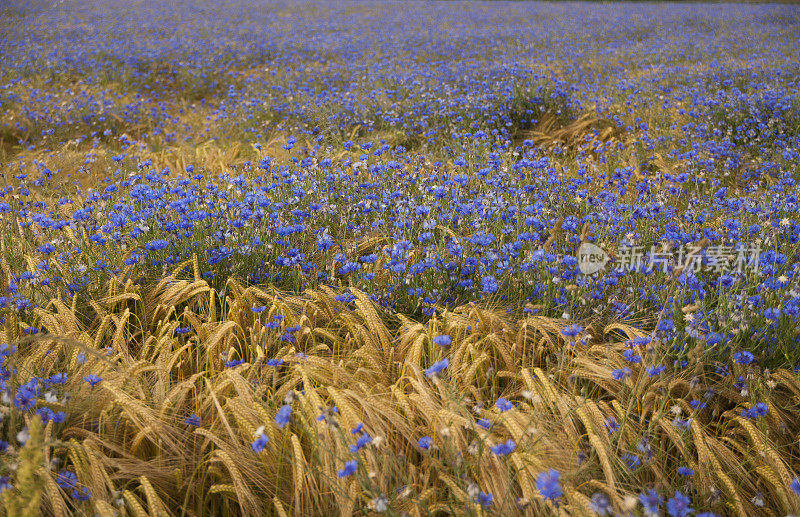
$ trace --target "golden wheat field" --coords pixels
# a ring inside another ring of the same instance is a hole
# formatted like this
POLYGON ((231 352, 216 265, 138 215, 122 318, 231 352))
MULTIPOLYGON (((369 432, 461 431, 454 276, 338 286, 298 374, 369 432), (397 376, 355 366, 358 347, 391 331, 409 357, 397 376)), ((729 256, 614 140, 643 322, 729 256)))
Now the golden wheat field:
POLYGON ((0 516, 326 516, 333 515, 786 516, 800 513, 800 95, 800 8, 790 4, 552 3, 524 2, 303 2, 65 0, 58 3, 8 0, 0 12, 0 516))

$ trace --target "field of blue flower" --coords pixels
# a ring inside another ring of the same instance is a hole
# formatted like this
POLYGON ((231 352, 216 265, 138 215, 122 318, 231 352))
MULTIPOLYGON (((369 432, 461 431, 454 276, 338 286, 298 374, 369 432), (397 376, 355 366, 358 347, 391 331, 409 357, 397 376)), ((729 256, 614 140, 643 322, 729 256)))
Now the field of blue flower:
POLYGON ((303 2, 62 0, 57 2, 9 0, 0 9, 0 516, 289 515, 783 515, 800 513, 800 5, 467 2, 303 2))

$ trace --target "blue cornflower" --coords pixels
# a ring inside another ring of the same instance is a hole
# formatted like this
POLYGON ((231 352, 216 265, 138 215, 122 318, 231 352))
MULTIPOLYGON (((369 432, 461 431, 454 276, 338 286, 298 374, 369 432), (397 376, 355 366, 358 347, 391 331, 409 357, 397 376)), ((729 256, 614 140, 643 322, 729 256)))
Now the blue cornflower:
POLYGON ((254 451, 258 453, 264 450, 269 440, 269 439, 262 431, 257 437, 254 442, 252 442, 251 446, 254 451))
POLYGON ((56 384, 64 384, 68 381, 68 377, 66 373, 60 372, 62 373, 58 373, 51 375, 51 377, 47 380, 51 383, 56 384))
POLYGON ((687 517, 695 511, 691 506, 691 501, 689 497, 676 490, 674 498, 670 498, 667 503, 667 508, 668 514, 672 517, 687 517))
POLYGON ((486 493, 481 491, 477 497, 478 501, 482 506, 487 507, 491 506, 493 503, 493 495, 490 493, 486 493))
POLYGON ((706 407, 707 403, 703 401, 697 399, 693 399, 690 401, 690 405, 695 411, 700 411, 706 407))
POLYGON ((147 251, 156 251, 164 249, 168 246, 168 241, 163 239, 154 240, 149 242, 144 246, 147 251))
POLYGON ((799 496, 800 496, 800 477, 795 477, 790 483, 789 487, 792 490, 799 496))
POLYGON ((694 475, 695 471, 687 466, 682 466, 678 468, 678 474, 682 476, 689 477, 694 475))
POLYGON ((623 352, 623 356, 626 361, 631 363, 636 364, 640 363, 642 361, 642 357, 639 355, 634 352, 636 351, 631 350, 627 350, 623 352))
POLYGON ((546 472, 543 472, 538 475, 536 482, 537 489, 546 500, 551 500, 556 501, 562 497, 563 493, 560 483, 560 472, 554 469, 551 469, 546 472))
POLYGON ((666 367, 662 365, 657 365, 659 366, 649 366, 646 370, 650 378, 651 377, 658 376, 666 370, 666 367))
POLYGON ((200 426, 201 421, 199 416, 193 413, 183 421, 188 425, 194 426, 196 427, 200 426))
POLYGON ((639 494, 639 500, 643 507, 646 514, 651 515, 659 515, 660 505, 663 501, 663 500, 653 488, 647 492, 639 494))
POLYGON ((637 455, 631 454, 623 454, 622 458, 631 470, 635 470, 637 468, 641 465, 641 460, 637 455))
POLYGON ((339 478, 343 478, 352 475, 357 471, 358 465, 357 460, 350 460, 345 463, 343 468, 337 474, 339 478))
POLYGON ((442 370, 446 369, 449 365, 449 360, 446 358, 436 362, 427 369, 425 371, 426 376, 433 377, 439 374, 442 370))
POLYGON ((27 386, 22 386, 18 389, 14 399, 14 403, 17 409, 24 411, 29 410, 36 406, 38 389, 32 389, 27 386))
POLYGON ((56 482, 64 491, 77 487, 78 483, 78 479, 75 473, 70 471, 64 470, 57 475, 56 482))
POLYGON ((498 398, 495 404, 496 407, 502 412, 508 411, 514 408, 514 407, 513 403, 508 400, 504 398, 498 398))
POLYGON ((281 428, 285 427, 289 422, 292 416, 293 411, 290 405, 286 404, 281 407, 278 411, 275 418, 275 423, 281 428))
POLYGON ((690 428, 692 420, 691 418, 686 419, 682 419, 678 417, 675 417, 672 422, 673 426, 683 431, 687 431, 690 428))
POLYGON ((675 330, 675 325, 672 319, 663 319, 658 323, 656 327, 659 331, 667 333, 675 330))
POLYGON ((74 488, 70 494, 72 498, 78 501, 88 501, 91 497, 91 492, 89 488, 84 486, 74 488))
POLYGON ((741 410, 741 416, 751 419, 755 419, 760 418, 767 415, 769 411, 769 407, 767 403, 760 402, 755 404, 748 410, 741 410))
POLYGON ((418 440, 418 445, 420 448, 424 450, 428 450, 432 445, 432 438, 428 436, 424 436, 418 440))
POLYGON ((102 378, 97 375, 93 374, 92 374, 85 376, 83 380, 86 382, 93 388, 102 381, 102 378))
POLYGON ((616 369, 612 371, 612 377, 614 380, 621 381, 627 379, 632 374, 632 370, 627 367, 616 369))
POLYGON ((50 408, 44 407, 40 407, 35 413, 40 416, 43 422, 46 423, 50 421, 55 419, 55 413, 50 408))
POLYGON ((748 365, 755 361, 755 358, 753 354, 747 351, 741 351, 734 354, 733 358, 736 363, 744 365, 748 365))
POLYGON ((490 294, 495 292, 500 288, 494 276, 490 275, 487 275, 481 278, 481 285, 483 293, 490 294))
POLYGON ((509 454, 514 451, 516 447, 516 443, 510 438, 507 442, 497 445, 491 448, 492 452, 497 455, 501 456, 509 454))
POLYGON ((603 516, 612 514, 612 508, 609 499, 607 495, 601 492, 596 492, 598 493, 593 494, 590 501, 590 506, 593 511, 598 515, 603 516))
POLYGON ((444 334, 443 335, 439 335, 433 338, 433 341, 436 345, 444 347, 450 346, 452 342, 452 340, 451 336, 444 334))
POLYGON ((373 441, 372 437, 368 433, 364 432, 357 440, 356 444, 350 446, 350 452, 355 454, 364 447, 373 441))
POLYGON ((561 332, 562 335, 568 338, 573 338, 580 334, 583 330, 582 326, 576 324, 572 324, 572 325, 564 328, 561 332))

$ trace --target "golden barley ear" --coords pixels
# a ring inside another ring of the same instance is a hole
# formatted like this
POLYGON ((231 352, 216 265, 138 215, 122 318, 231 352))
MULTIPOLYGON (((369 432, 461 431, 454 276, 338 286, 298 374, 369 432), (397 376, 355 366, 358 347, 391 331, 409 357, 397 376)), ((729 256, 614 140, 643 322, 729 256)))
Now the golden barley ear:
POLYGON ((27 420, 29 437, 20 453, 15 486, 11 489, 5 491, 5 497, 4 506, 9 517, 38 517, 41 513, 41 507, 45 483, 40 473, 45 457, 41 419, 35 415, 27 420))

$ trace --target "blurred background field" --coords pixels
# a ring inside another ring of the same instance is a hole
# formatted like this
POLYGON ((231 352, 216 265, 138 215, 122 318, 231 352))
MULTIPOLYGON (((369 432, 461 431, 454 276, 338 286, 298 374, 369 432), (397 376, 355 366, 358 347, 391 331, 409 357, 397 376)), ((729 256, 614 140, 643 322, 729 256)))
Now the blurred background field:
POLYGON ((0 25, 0 515, 549 515, 789 515, 800 511, 798 184, 800 152, 800 8, 794 5, 486 2, 64 2, 3 4, 0 25), (582 273, 577 249, 593 243, 611 258, 599 272, 582 273))

